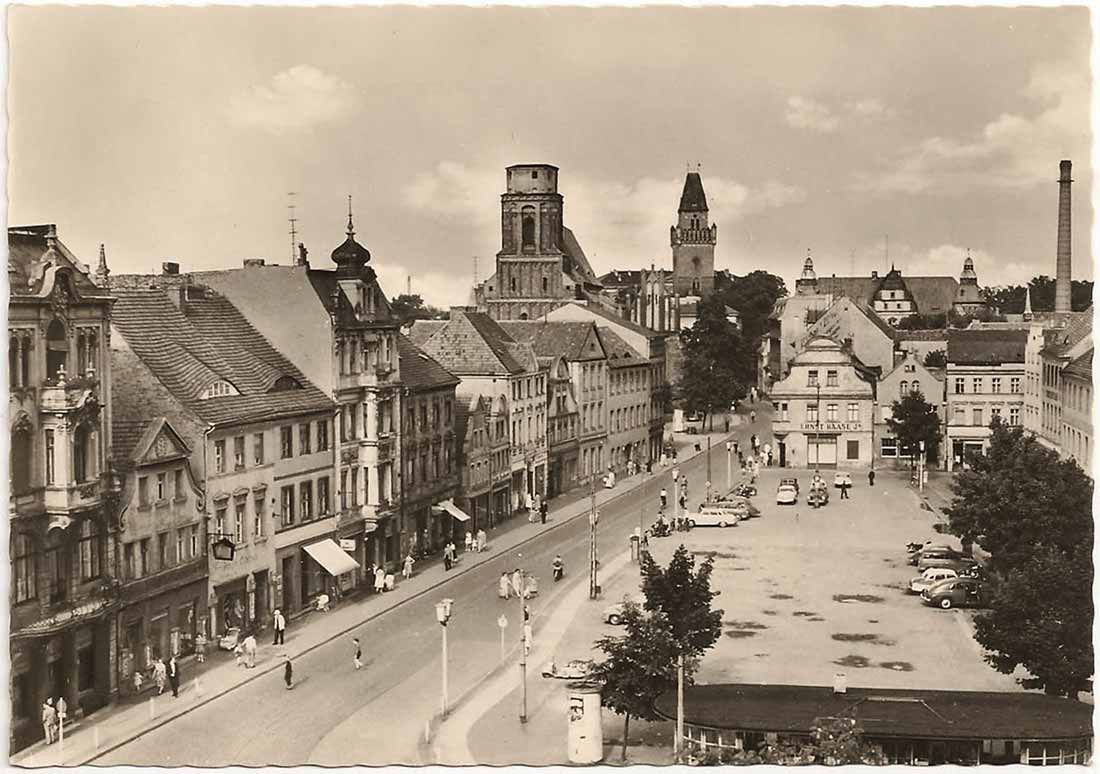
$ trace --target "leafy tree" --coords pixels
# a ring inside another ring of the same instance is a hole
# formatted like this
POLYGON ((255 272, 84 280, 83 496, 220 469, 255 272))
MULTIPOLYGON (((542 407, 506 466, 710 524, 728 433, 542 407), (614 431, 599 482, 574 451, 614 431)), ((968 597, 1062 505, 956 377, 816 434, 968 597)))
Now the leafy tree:
POLYGON ((391 300, 391 308, 394 314, 403 324, 420 319, 443 319, 447 318, 447 312, 426 304, 419 294, 400 294, 391 300))
POLYGON ((924 366, 928 368, 946 368, 946 350, 933 350, 926 354, 923 361, 924 366))
POLYGON ((935 459, 938 452, 941 421, 934 407, 926 401, 921 393, 910 392, 892 403, 892 416, 886 422, 890 431, 897 439, 902 449, 908 451, 914 459, 919 452, 921 441, 925 443, 926 459, 935 459))
POLYGON ((680 337, 684 351, 684 361, 681 380, 677 387, 677 396, 689 413, 703 413, 704 421, 717 410, 725 410, 736 400, 743 398, 747 393, 750 384, 753 356, 745 341, 734 326, 725 317, 724 305, 716 295, 699 302, 699 315, 691 329, 680 332, 680 337))
POLYGON ((621 617, 626 630, 626 635, 602 637, 596 644, 607 656, 606 660, 595 664, 591 674, 603 684, 602 703, 625 718, 621 759, 626 760, 631 717, 654 721, 660 720, 661 716, 655 711, 654 703, 661 694, 676 686, 675 664, 677 651, 671 636, 668 621, 659 613, 645 614, 637 604, 626 603, 621 617))
MULTIPOLYGON (((757 351, 760 339, 766 330, 767 321, 778 299, 786 296, 788 292, 782 278, 761 270, 756 270, 744 276, 729 275, 728 281, 725 274, 716 275, 716 291, 714 295, 725 304, 738 311, 741 315, 742 335, 753 353, 757 351)), ((751 362, 753 372, 756 366, 755 358, 751 362)))
MULTIPOLYGON (((1031 290, 1032 312, 1049 312, 1054 310, 1056 280, 1044 274, 1034 278, 1026 285, 1011 285, 986 288, 982 291, 986 300, 1007 314, 1021 314, 1025 306, 1027 288, 1031 290)), ((1076 311, 1085 311, 1092 303, 1093 281, 1071 280, 1071 310, 1076 311)))
POLYGON ((714 564, 713 557, 707 557, 696 570, 694 556, 681 544, 674 553, 667 568, 662 568, 648 552, 643 553, 641 566, 642 588, 645 597, 644 608, 652 613, 660 613, 677 655, 696 660, 717 641, 721 631, 722 610, 711 610, 711 602, 719 594, 709 586, 714 564))

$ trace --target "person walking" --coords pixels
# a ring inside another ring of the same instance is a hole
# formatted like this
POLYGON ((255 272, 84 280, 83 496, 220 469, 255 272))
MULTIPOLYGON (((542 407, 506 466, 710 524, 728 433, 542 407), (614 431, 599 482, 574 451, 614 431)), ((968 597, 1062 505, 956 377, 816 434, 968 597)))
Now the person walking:
POLYGON ((385 570, 380 566, 376 566, 374 573, 374 588, 375 592, 380 593, 384 592, 385 588, 385 570))
POLYGON ((541 523, 546 525, 548 514, 548 503, 545 499, 541 501, 540 506, 541 523))
POLYGON ((154 679, 157 689, 157 694, 162 695, 167 681, 167 670, 164 661, 159 658, 154 664, 153 669, 154 675, 154 679))
POLYGON ((179 665, 174 654, 169 659, 166 669, 169 683, 171 687, 173 698, 178 698, 179 693, 180 677, 179 665))
POLYGON ((523 597, 523 572, 518 568, 516 568, 512 576, 512 584, 515 594, 519 597, 523 597))
POLYGON ((354 649, 354 668, 359 671, 362 667, 362 656, 360 642, 358 638, 352 638, 352 641, 354 649))
POLYGON ((42 712, 41 716, 46 745, 51 744, 56 740, 57 720, 57 716, 52 697, 47 697, 42 707, 42 712))
POLYGON ((753 411, 750 411, 750 421, 751 423, 755 423, 756 419, 756 414, 755 410, 751 410, 753 411))
POLYGON ((660 502, 660 507, 662 511, 667 507, 667 502, 668 494, 666 489, 662 487, 659 494, 660 502))
POLYGON ((443 557, 445 570, 448 571, 452 568, 453 559, 452 550, 452 545, 449 541, 444 548, 443 557))
POLYGON ((257 651, 258 648, 256 638, 250 633, 243 643, 246 660, 246 668, 254 668, 255 666, 257 651))
POLYGON ((293 683, 293 668, 291 658, 289 654, 285 656, 284 679, 287 691, 288 690, 292 689, 293 683))
POLYGON ((510 599, 511 595, 511 584, 507 572, 502 572, 498 584, 498 594, 499 598, 506 600, 510 599))
POLYGON ((196 635, 195 642, 196 663, 204 663, 207 643, 206 637, 203 631, 200 629, 196 635))
POLYGON ((404 560, 403 565, 402 574, 403 578, 407 580, 411 578, 413 571, 413 565, 415 564, 415 560, 410 552, 404 560))
POLYGON ((770 467, 773 465, 773 453, 770 448, 767 452, 767 466, 770 467))
POLYGON ((875 472, 873 469, 868 472, 868 476, 869 486, 872 487, 874 486, 875 476, 875 472))
POLYGON ((244 649, 243 642, 238 642, 234 649, 235 661, 236 666, 240 667, 244 665, 244 649))
POLYGON ((840 487, 841 491, 840 499, 850 499, 848 493, 849 484, 847 482, 843 482, 840 487))
POLYGON ((477 551, 481 552, 485 550, 487 543, 487 536, 485 531, 483 528, 479 528, 477 535, 477 551))
POLYGON ((464 534, 464 551, 469 554, 472 551, 474 542, 473 535, 470 531, 466 530, 464 534))
POLYGON ((273 620, 274 638, 273 645, 285 644, 285 631, 287 623, 286 620, 279 609, 275 609, 273 616, 273 620))

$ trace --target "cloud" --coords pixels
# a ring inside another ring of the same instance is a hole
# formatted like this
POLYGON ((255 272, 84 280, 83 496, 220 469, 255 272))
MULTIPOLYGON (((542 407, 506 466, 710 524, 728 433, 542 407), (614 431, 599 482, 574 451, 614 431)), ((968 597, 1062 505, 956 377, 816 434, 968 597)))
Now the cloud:
POLYGON ((411 288, 413 293, 421 296, 426 304, 444 309, 454 305, 465 305, 469 303, 473 281, 472 275, 463 277, 456 274, 421 270, 411 271, 401 264, 388 262, 376 264, 372 263, 377 273, 380 286, 392 297, 405 293, 411 276, 411 288))
POLYGON ((849 102, 847 106, 849 111, 860 116, 874 118, 887 116, 891 112, 877 99, 869 98, 857 101, 849 102))
MULTIPOLYGON (((971 248, 970 253, 980 286, 995 286, 1026 283, 1040 272, 1033 263, 1027 263, 999 258, 981 249, 971 248)), ((914 255, 910 264, 913 268, 910 273, 917 273, 917 266, 920 274, 958 276, 961 271, 967 252, 965 247, 949 244, 941 244, 914 255)))
POLYGON ((840 126, 841 120, 827 106, 811 99, 798 96, 792 96, 788 98, 785 118, 788 124, 793 127, 823 133, 830 133, 836 131, 840 126))
POLYGON ((441 161, 431 170, 417 174, 402 190, 404 203, 412 209, 431 214, 447 220, 473 221, 478 223, 499 222, 499 209, 493 207, 504 187, 505 176, 503 169, 493 170, 486 168, 472 169, 459 162, 441 161))
POLYGON ((350 115, 358 105, 359 99, 354 87, 338 78, 309 65, 296 65, 273 76, 267 84, 254 86, 231 102, 232 116, 236 123, 278 134, 299 131, 338 121, 350 115))
POLYGON ((1021 91, 1022 97, 1035 103, 1037 109, 1029 113, 1004 113, 986 124, 978 135, 970 138, 930 137, 907 149, 895 159, 885 173, 859 175, 854 186, 858 190, 886 193, 920 193, 931 190, 968 189, 978 186, 1018 189, 1056 180, 1058 160, 1076 155, 1084 158, 1088 151, 1087 111, 1090 100, 1088 77, 1081 69, 1062 63, 1037 66, 1021 91))

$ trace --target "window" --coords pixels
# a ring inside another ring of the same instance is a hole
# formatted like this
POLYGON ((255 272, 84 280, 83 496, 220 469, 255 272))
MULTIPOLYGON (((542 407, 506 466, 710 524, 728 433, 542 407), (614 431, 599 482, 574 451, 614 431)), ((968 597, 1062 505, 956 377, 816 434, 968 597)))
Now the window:
POLYGON ((966 412, 966 408, 963 406, 955 406, 954 411, 954 420, 956 424, 965 424, 966 412))
POLYGON ((188 557, 185 549, 185 534, 183 529, 181 529, 176 531, 176 552, 177 562, 182 562, 188 557))
POLYGON ((138 577, 136 573, 134 543, 127 543, 123 545, 123 565, 122 570, 124 578, 129 579, 135 579, 138 577))
POLYGON ((216 507, 215 529, 220 536, 224 536, 226 533, 225 525, 227 509, 224 504, 216 507))
POLYGON ((353 440, 359 437, 357 428, 358 410, 358 404, 349 404, 348 408, 349 426, 349 436, 348 440, 353 440))
POLYGON ((265 456, 264 441, 264 436, 261 432, 254 435, 254 465, 263 465, 265 456))
POLYGON ((984 426, 983 417, 983 409, 979 408, 973 408, 973 425, 980 426, 984 426))
POLYGON ((166 532, 158 534, 158 569, 164 569, 171 566, 170 545, 170 533, 166 532))
POLYGON ((311 450, 312 446, 311 441, 311 424, 307 422, 300 425, 299 430, 299 454, 303 455, 312 453, 311 450))
POLYGON ((293 428, 289 426, 280 427, 280 446, 282 459, 287 459, 293 457, 293 428))
POLYGON ((544 294, 548 292, 548 278, 543 277, 541 281, 542 283, 542 291, 544 294))
POLYGON ((884 458, 896 458, 898 454, 897 442, 896 438, 881 437, 880 456, 884 458))
POLYGON ((329 450, 328 429, 328 424, 327 419, 317 421, 317 451, 320 452, 329 450))
POLYGON ((215 457, 215 471, 218 473, 225 473, 225 440, 219 440, 214 443, 215 457))
POLYGON ((347 477, 348 473, 347 469, 342 469, 340 472, 340 482, 339 493, 342 511, 347 509, 348 502, 347 493, 347 477))
POLYGON ((847 405, 847 421, 851 423, 859 422, 859 404, 854 402, 847 405))
POLYGON ((173 495, 176 500, 184 500, 187 496, 184 477, 184 471, 182 468, 174 471, 174 480, 173 495))
POLYGON ((425 403, 421 403, 419 407, 419 430, 425 430, 427 427, 427 407, 425 403))
POLYGON ((52 485, 55 483, 55 439, 53 430, 45 430, 45 437, 46 467, 46 485, 52 485))
POLYGON ((17 604, 34 598, 37 592, 36 585, 36 553, 33 538, 23 533, 14 533, 14 564, 13 573, 15 584, 15 603, 17 604))
POLYGON ((533 250, 535 247, 536 212, 534 207, 526 206, 521 209, 521 229, 522 249, 527 250, 533 250))
POLYGON ((1001 415, 1001 408, 997 407, 993 407, 990 409, 991 421, 995 420, 1000 419, 1001 415))
POLYGON ((513 276, 510 280, 510 288, 512 292, 515 292, 516 288, 516 280, 513 276))
POLYGON ((451 425, 452 421, 452 402, 448 399, 444 405, 444 419, 445 425, 451 425))
POLYGON ((815 404, 808 404, 806 410, 807 421, 811 423, 818 423, 818 406, 815 404))
POLYGON ((46 345, 47 363, 47 379, 56 379, 60 371, 65 370, 69 344, 65 327, 59 320, 55 319, 47 327, 47 341, 46 345))
POLYGON ((166 500, 166 473, 158 473, 156 481, 156 500, 159 502, 166 500))
POLYGON ((294 523, 294 509, 295 505, 294 498, 294 487, 290 485, 281 488, 281 519, 283 527, 289 526, 294 523))
POLYGON ((246 501, 244 497, 234 499, 234 540, 236 544, 244 543, 246 537, 245 533, 246 501))
POLYGON ((299 486, 300 508, 300 517, 303 522, 310 521, 313 516, 313 502, 312 481, 302 481, 299 486))
POLYGON ((826 376, 826 386, 833 387, 837 386, 838 380, 838 372, 835 370, 828 370, 826 376))
POLYGON ((317 484, 317 509, 319 515, 324 516, 330 514, 330 480, 327 475, 318 479, 317 484))
POLYGON ((1020 381, 1021 381, 1019 377, 1012 377, 1010 380, 1010 391, 1013 393, 1020 393, 1020 381))
POLYGON ((974 393, 981 393, 984 391, 983 378, 981 377, 974 377, 972 380, 974 393))
POLYGON ((960 377, 956 377, 954 384, 954 394, 965 394, 965 380, 960 377))
POLYGON ((138 480, 138 486, 139 504, 144 506, 149 504, 148 478, 142 475, 138 480))
POLYGON ((858 440, 847 440, 847 460, 859 460, 859 450, 860 444, 858 440))
POLYGON ((922 395, 922 390, 920 382, 918 380, 914 380, 911 385, 911 393, 915 395, 922 395))
POLYGON ((13 493, 20 494, 29 490, 32 484, 33 436, 29 429, 21 428, 12 434, 11 458, 10 467, 13 493))
POLYGON ((818 379, 818 370, 808 370, 808 386, 814 387, 819 386, 818 379))
POLYGON ((909 382, 906 380, 901 380, 899 386, 899 394, 903 399, 909 392, 909 382))
POLYGON ((991 393, 1001 393, 1001 377, 991 377, 991 393))
POLYGON ((827 421, 832 422, 836 422, 838 418, 838 405, 831 403, 827 405, 827 421))
POLYGON ((265 501, 263 495, 254 496, 254 541, 263 538, 265 532, 264 525, 265 501))
POLYGON ((86 426, 81 425, 75 430, 73 438, 74 477, 76 482, 85 482, 91 479, 94 473, 93 463, 95 455, 93 443, 93 435, 86 426))
POLYGON ((358 489, 359 477, 359 467, 353 467, 350 469, 351 473, 350 483, 351 499, 351 503, 353 507, 359 506, 359 493, 358 489))
POLYGON ((80 566, 80 576, 82 580, 88 580, 99 577, 101 573, 101 543, 98 526, 92 519, 84 519, 81 523, 78 549, 80 566))
POLYGON ((149 556, 150 542, 150 538, 144 538, 139 541, 138 567, 137 577, 143 577, 150 573, 150 560, 149 556))

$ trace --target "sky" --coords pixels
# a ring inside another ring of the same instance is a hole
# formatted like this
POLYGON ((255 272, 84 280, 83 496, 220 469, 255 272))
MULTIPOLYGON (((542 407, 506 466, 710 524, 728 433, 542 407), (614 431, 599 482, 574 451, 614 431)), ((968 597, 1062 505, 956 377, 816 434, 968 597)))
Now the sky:
POLYGON ((483 280, 493 271, 506 166, 519 162, 557 165, 566 221, 598 272, 672 263, 668 238, 687 168, 700 169, 718 236, 715 265, 738 274, 765 268, 793 284, 810 249, 819 276, 865 274, 896 264, 904 274, 958 274, 969 248, 981 285, 1007 284, 1054 272, 1059 160, 1074 161, 1073 277, 1091 280, 1090 25, 1086 8, 528 8, 124 8, 10 7, 9 224, 56 223, 63 242, 92 265, 102 242, 113 272, 156 272, 164 260, 178 261, 184 271, 239 266, 245 257, 290 262, 289 203, 314 267, 330 267, 329 253, 343 241, 350 194, 358 240, 370 249, 384 290, 392 297, 410 287, 435 305, 466 304, 475 275, 483 280))

